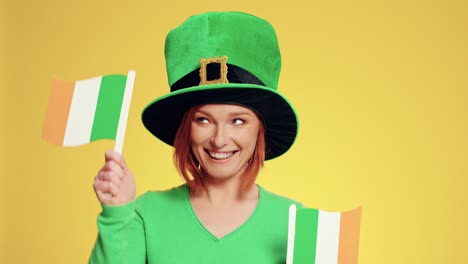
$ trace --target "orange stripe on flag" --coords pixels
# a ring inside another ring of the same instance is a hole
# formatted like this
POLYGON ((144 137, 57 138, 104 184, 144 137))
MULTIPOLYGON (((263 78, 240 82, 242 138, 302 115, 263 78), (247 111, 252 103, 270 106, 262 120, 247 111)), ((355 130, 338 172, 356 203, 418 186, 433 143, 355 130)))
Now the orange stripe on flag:
POLYGON ((49 97, 48 106, 43 129, 43 139, 50 143, 54 144, 63 145, 63 142, 68 119, 69 112, 74 90, 75 84, 74 82, 70 82, 59 80, 52 80, 52 85, 51 92, 49 97))
POLYGON ((340 224, 340 230, 338 258, 338 264, 358 264, 359 238, 360 230, 361 212, 361 208, 358 208, 347 212, 343 212, 341 217, 340 224))

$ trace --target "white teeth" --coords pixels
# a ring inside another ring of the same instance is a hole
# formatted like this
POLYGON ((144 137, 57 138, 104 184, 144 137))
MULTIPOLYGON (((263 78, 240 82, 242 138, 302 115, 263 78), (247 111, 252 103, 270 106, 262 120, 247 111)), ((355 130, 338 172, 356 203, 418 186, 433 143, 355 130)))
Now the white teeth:
POLYGON ((222 159, 226 159, 230 157, 235 153, 233 152, 225 153, 209 152, 209 154, 212 158, 220 160, 222 159))

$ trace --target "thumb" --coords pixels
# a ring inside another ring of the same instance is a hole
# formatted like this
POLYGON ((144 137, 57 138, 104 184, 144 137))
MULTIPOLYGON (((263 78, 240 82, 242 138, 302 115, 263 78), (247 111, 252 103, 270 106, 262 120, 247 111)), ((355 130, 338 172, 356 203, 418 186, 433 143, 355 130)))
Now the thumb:
POLYGON ((109 150, 105 152, 105 160, 106 162, 113 161, 119 165, 122 169, 127 169, 127 166, 122 154, 120 154, 117 152, 109 150))

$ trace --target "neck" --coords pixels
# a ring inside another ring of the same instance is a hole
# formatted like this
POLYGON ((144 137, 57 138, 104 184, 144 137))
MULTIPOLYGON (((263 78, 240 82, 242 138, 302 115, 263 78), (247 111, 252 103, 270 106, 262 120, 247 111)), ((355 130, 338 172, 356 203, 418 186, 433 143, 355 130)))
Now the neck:
POLYGON ((204 186, 196 193, 192 193, 191 197, 195 199, 202 199, 214 206, 229 205, 240 202, 248 200, 257 200, 259 192, 257 185, 253 185, 246 190, 242 189, 242 181, 239 179, 233 179, 226 181, 219 181, 208 180, 204 182, 204 186))

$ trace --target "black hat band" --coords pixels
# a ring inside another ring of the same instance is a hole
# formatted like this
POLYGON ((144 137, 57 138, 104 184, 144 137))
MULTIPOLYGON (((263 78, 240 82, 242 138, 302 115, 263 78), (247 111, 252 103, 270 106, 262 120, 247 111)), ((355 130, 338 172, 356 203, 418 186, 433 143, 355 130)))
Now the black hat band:
MULTIPOLYGON (((263 82, 254 75, 248 71, 238 66, 231 64, 227 64, 228 68, 227 73, 227 79, 229 83, 237 83, 252 84, 257 85, 266 86, 263 82)), ((186 88, 200 85, 200 68, 197 68, 180 79, 174 83, 171 87, 171 92, 186 88)), ((206 65, 206 80, 215 80, 221 78, 221 63, 210 63, 206 65)))

